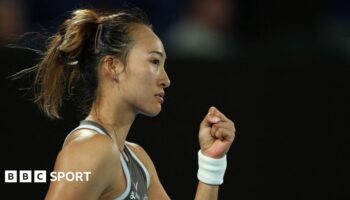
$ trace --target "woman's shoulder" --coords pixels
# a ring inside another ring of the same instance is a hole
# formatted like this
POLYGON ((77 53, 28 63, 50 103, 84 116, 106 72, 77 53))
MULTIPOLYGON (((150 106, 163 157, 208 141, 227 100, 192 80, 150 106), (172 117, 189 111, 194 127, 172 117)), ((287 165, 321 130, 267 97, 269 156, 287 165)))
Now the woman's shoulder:
POLYGON ((64 180, 53 182, 50 186, 49 194, 55 196, 59 196, 73 194, 77 196, 84 196, 97 197, 114 183, 115 177, 119 177, 121 170, 117 170, 120 165, 120 155, 117 147, 110 138, 98 133, 86 130, 79 130, 79 131, 72 133, 59 153, 56 159, 54 171, 59 172, 78 172, 89 173, 89 181, 82 182, 80 181, 72 181, 64 180))
POLYGON ((125 144, 140 160, 141 158, 141 161, 150 159, 150 158, 147 152, 138 144, 132 142, 126 141, 125 144))
POLYGON ((90 129, 76 129, 78 130, 74 130, 67 135, 64 141, 62 148, 63 148, 72 142, 73 142, 77 143, 78 141, 85 142, 104 142, 107 144, 108 144, 113 141, 106 135, 95 131, 90 129))
POLYGON ((145 152, 145 150, 138 144, 133 142, 127 141, 125 141, 125 143, 130 149, 134 151, 134 150, 139 151, 145 152))
POLYGON ((56 163, 69 166, 69 168, 89 169, 94 170, 98 170, 99 167, 103 167, 114 166, 119 163, 119 159, 120 153, 118 148, 111 138, 105 135, 89 130, 83 129, 75 131, 67 137, 67 139, 57 157, 56 163))

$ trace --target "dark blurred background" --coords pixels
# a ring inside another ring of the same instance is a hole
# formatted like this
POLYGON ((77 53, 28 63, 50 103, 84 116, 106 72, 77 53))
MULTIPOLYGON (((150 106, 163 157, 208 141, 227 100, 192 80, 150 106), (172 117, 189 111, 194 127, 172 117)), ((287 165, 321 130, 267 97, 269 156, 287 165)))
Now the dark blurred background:
MULTIPOLYGON (((165 103, 161 114, 154 118, 138 116, 127 139, 143 146, 153 159, 164 187, 173 199, 193 199, 197 183, 197 152, 199 148, 197 136, 200 122, 210 106, 214 105, 235 122, 237 130, 235 141, 228 155, 228 165, 224 183, 220 188, 220 199, 230 200, 271 199, 326 199, 331 200, 350 199, 350 147, 350 94, 350 1, 344 0, 315 1, 307 0, 280 1, 276 0, 259 1, 255 0, 154 0, 146 1, 137 0, 128 2, 143 9, 148 13, 155 31, 163 41, 168 54, 167 69, 173 85, 168 89, 165 103)), ((24 68, 33 66, 40 57, 33 51, 8 48, 6 44, 20 43, 35 48, 42 48, 43 42, 37 37, 25 37, 20 42, 16 36, 30 32, 40 32, 48 35, 54 33, 61 22, 68 16, 70 11, 79 8, 91 8, 112 9, 120 7, 126 1, 108 0, 45 1, 33 0, 0 0, 1 83, 2 91, 0 107, 2 117, 1 128, 1 195, 7 199, 43 199, 50 184, 22 183, 4 184, 4 170, 43 170, 52 171, 56 157, 67 133, 78 125, 74 107, 67 105, 63 108, 64 120, 52 121, 43 116, 20 88, 28 86, 30 79, 25 77, 22 81, 11 81, 6 77, 24 68)))

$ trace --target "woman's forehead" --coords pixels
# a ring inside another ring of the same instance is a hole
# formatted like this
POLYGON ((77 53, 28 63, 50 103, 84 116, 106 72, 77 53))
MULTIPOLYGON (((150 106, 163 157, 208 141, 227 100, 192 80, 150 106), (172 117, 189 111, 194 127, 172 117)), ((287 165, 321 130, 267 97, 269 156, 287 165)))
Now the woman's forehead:
POLYGON ((146 26, 142 25, 141 25, 133 29, 132 33, 131 33, 135 43, 134 46, 136 48, 140 48, 146 51, 155 51, 162 52, 164 55, 164 49, 163 45, 161 41, 158 37, 151 29, 146 26))

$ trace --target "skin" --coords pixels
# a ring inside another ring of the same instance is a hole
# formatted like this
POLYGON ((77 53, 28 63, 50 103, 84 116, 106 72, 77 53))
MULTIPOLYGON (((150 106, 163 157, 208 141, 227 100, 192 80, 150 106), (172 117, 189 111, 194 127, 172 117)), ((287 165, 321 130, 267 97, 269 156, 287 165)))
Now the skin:
MULTIPOLYGON (((122 194, 126 188, 126 180, 120 162, 120 155, 126 143, 146 167, 150 175, 150 185, 148 189, 149 200, 170 199, 159 180, 156 170, 151 159, 143 148, 136 144, 125 141, 129 130, 135 118, 139 113, 148 116, 155 116, 160 113, 162 106, 156 94, 163 92, 165 88, 170 87, 170 81, 164 68, 166 56, 162 42, 149 28, 143 25, 135 25, 131 34, 134 40, 134 44, 129 53, 126 67, 119 60, 111 56, 105 56, 100 67, 99 75, 98 98, 93 104, 91 111, 86 119, 98 122, 104 126, 110 134, 112 138, 106 136, 87 129, 81 129, 69 135, 56 160, 54 171, 66 172, 71 171, 87 171, 92 172, 87 182, 68 181, 64 180, 51 182, 48 192, 45 199, 50 200, 62 199, 71 200, 97 200, 113 199, 122 194)), ((215 107, 211 107, 200 125, 199 138, 202 153, 213 158, 223 157, 228 151, 235 137, 234 123, 230 120, 215 107)), ((217 199, 219 186, 212 186, 199 182, 195 198, 199 200, 210 200, 217 199)))

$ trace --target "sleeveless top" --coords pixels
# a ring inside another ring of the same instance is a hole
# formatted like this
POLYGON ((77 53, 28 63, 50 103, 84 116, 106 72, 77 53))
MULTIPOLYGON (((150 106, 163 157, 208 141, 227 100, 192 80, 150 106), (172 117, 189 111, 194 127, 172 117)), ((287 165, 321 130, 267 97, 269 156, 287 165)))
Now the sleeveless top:
MULTIPOLYGON (((120 158, 122 169, 126 178, 127 185, 126 189, 120 196, 115 198, 114 200, 148 200, 148 196, 147 193, 150 182, 150 177, 148 171, 142 163, 127 145, 125 144, 124 152, 128 159, 128 160, 125 159, 122 151, 120 158)), ((110 136, 104 127, 96 122, 87 120, 80 121, 80 125, 70 132, 65 138, 64 143, 65 143, 68 136, 73 132, 79 129, 89 129, 97 132, 97 133, 106 135, 110 137, 110 136)))

